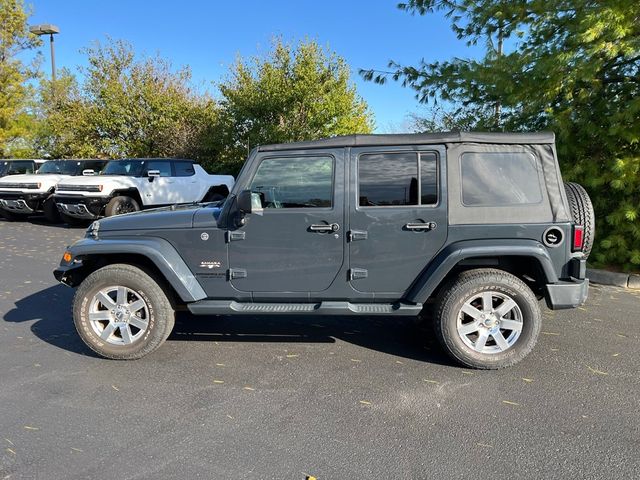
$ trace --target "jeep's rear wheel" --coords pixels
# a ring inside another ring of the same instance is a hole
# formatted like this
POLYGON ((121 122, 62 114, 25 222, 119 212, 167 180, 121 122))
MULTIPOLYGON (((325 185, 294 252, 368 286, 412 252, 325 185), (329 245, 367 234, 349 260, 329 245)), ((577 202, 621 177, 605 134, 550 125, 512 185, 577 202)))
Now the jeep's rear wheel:
POLYGON ((175 320, 175 312, 164 291, 148 274, 141 269, 128 264, 114 264, 102 268, 94 272, 85 279, 77 290, 73 304, 73 318, 78 333, 87 346, 103 357, 114 359, 138 359, 150 353, 159 347, 171 333, 175 320))
POLYGON ((108 217, 122 214, 135 212, 140 210, 140 206, 136 200, 130 197, 126 196, 118 196, 111 199, 108 203, 105 208, 105 216, 108 217))
POLYGON ((445 288, 437 300, 435 320, 436 333, 440 342, 447 352, 458 362, 468 367, 482 369, 499 369, 514 365, 525 357, 534 348, 541 326, 541 314, 538 302, 534 294, 526 284, 516 277, 504 271, 493 269, 479 269, 463 272, 445 288))
POLYGON ((571 216, 574 223, 583 226, 584 230, 583 252, 586 258, 588 258, 593 246, 595 234, 595 216, 591 200, 585 189, 577 183, 565 182, 564 186, 571 210, 571 216))

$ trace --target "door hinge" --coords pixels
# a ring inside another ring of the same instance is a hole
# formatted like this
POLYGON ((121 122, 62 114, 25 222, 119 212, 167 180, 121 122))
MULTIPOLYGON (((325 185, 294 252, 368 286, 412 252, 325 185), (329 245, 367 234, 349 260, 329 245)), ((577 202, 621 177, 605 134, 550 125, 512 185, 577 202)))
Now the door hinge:
POLYGON ((367 278, 368 276, 368 270, 364 269, 357 268, 353 268, 349 270, 349 276, 350 280, 354 280, 367 278))
POLYGON ((225 235, 226 241, 226 243, 230 243, 233 241, 245 240, 245 231, 227 231, 225 235))
POLYGON ((364 240, 368 239, 368 232, 366 231, 354 230, 350 230, 348 233, 348 241, 351 242, 360 240, 364 240))
POLYGON ((247 276, 247 271, 243 269, 229 269, 228 271, 228 275, 230 280, 235 279, 246 278, 247 276))

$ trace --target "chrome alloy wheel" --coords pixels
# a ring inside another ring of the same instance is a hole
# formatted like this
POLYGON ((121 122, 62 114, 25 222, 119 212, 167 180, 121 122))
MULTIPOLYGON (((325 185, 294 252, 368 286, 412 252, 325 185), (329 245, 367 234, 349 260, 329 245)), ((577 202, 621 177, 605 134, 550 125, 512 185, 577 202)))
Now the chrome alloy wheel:
POLYGON ((123 286, 110 286, 99 291, 91 301, 88 316, 93 331, 105 342, 115 345, 130 345, 142 337, 148 328, 149 322, 149 310, 147 304, 141 296, 133 290, 123 286))
POLYGON ((523 330, 523 315, 521 309, 511 297, 503 293, 488 291, 477 294, 465 301, 458 314, 457 321, 457 332, 464 343, 477 352, 488 354, 496 354, 504 352, 515 344, 523 330))

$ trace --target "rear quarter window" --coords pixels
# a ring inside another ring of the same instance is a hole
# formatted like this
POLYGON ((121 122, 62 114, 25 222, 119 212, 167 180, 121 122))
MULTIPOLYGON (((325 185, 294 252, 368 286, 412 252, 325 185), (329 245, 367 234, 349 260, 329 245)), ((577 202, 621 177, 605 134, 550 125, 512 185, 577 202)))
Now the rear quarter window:
POLYGON ((482 152, 468 152, 461 155, 462 204, 466 206, 510 206, 539 204, 543 201, 540 173, 536 159, 532 154, 519 152, 510 153, 482 152))

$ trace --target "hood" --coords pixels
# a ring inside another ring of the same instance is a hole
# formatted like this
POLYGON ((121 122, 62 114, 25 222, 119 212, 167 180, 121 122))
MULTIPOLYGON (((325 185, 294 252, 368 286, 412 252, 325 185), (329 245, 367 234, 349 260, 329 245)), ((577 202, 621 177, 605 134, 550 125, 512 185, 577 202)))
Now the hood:
POLYGON ((132 177, 116 175, 90 175, 86 176, 78 176, 65 179, 59 186, 59 190, 64 190, 64 187, 68 185, 76 187, 100 185, 109 185, 109 189, 117 185, 130 186, 132 185, 131 179, 132 177))
POLYGON ((173 206, 147 210, 128 214, 119 215, 99 220, 93 223, 99 223, 99 231, 144 230, 166 229, 191 228, 193 224, 193 218, 195 214, 202 206, 201 204, 188 204, 190 205, 173 206))
POLYGON ((0 187, 4 184, 34 183, 40 183, 44 187, 45 185, 52 186, 57 184, 61 179, 71 178, 67 175, 55 174, 19 174, 17 175, 11 175, 0 178, 0 187))

